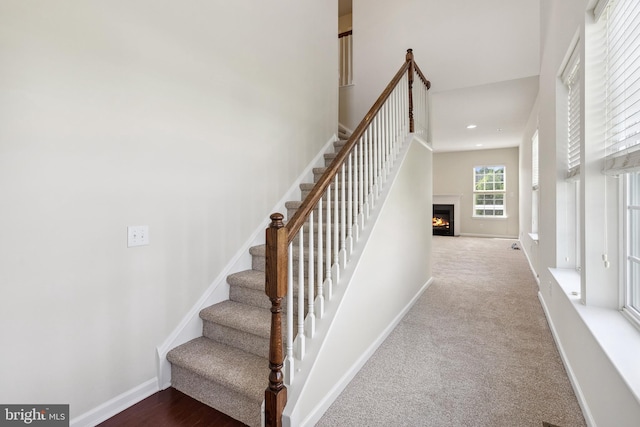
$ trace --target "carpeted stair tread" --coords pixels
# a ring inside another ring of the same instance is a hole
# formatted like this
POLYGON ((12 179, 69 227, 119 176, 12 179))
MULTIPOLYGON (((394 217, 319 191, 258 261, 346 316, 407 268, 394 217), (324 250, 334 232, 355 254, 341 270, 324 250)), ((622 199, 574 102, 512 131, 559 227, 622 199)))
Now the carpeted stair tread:
POLYGON ((271 314, 270 310, 229 300, 227 300, 201 310, 200 316, 203 320, 221 325, 241 331, 250 333, 257 336, 269 339, 270 331, 271 314))
MULTIPOLYGON (((265 272, 256 270, 245 270, 240 272, 231 274, 227 277, 227 281, 230 285, 234 286, 238 286, 247 288, 264 291, 265 289, 265 272)), ((266 293, 264 298, 267 298, 266 293)))
POLYGON ((312 171, 314 175, 321 175, 329 168, 325 167, 315 167, 317 168, 313 168, 312 171))
POLYGON ((338 153, 327 153, 323 156, 325 161, 325 165, 328 166, 334 161, 333 160, 337 157, 338 153))
MULTIPOLYGON (((227 278, 228 283, 232 286, 236 286, 250 289, 258 291, 265 292, 266 279, 264 271, 254 270, 245 270, 240 272, 231 274, 227 278)), ((298 282, 297 277, 293 277, 294 291, 294 296, 297 295, 298 288, 297 284, 298 282)), ((264 294, 265 301, 269 301, 265 293, 264 294)), ((268 307, 271 307, 270 301, 268 307)))
POLYGON ((250 254, 253 256, 265 257, 266 255, 266 245, 263 244, 250 247, 249 250, 250 254))
POLYGON ((339 139, 335 141, 334 140, 333 146, 338 149, 344 146, 348 141, 348 139, 339 139))
POLYGON ((167 355, 167 359, 172 363, 187 369, 208 380, 216 382, 234 391, 247 396, 251 399, 260 402, 263 398, 269 371, 268 366, 268 359, 245 352, 239 349, 222 344, 203 337, 198 337, 170 351, 167 355))

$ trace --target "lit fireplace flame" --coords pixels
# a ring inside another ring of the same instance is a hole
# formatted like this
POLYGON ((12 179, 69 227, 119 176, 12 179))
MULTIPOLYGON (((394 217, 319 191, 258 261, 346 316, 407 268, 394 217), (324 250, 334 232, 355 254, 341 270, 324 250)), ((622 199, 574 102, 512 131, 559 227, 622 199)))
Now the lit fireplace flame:
POLYGON ((432 220, 433 227, 449 227, 449 221, 443 218, 437 217, 433 217, 432 220))

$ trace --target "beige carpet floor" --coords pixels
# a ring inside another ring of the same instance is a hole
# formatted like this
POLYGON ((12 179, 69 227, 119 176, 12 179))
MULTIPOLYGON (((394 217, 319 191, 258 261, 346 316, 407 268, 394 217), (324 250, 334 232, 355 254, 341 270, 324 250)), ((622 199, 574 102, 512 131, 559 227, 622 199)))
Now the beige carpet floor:
POLYGON ((434 236, 433 283, 323 416, 316 426, 433 426, 542 427, 544 422, 563 427, 581 427, 586 425, 537 297, 537 286, 523 252, 512 248, 516 240, 434 236))

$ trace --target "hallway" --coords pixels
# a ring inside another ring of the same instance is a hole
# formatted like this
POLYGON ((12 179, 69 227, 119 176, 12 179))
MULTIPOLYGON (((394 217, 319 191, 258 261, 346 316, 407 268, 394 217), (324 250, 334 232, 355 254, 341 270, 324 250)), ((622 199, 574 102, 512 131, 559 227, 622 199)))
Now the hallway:
POLYGON ((410 311, 319 421, 318 426, 458 426, 541 427, 545 423, 565 427, 585 427, 584 420, 537 297, 537 286, 523 252, 512 247, 516 240, 434 236, 433 282, 410 311))

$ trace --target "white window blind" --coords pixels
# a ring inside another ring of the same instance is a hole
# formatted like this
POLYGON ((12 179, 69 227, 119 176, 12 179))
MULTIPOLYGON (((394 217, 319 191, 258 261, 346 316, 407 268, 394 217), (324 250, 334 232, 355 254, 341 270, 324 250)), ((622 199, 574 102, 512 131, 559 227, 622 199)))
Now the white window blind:
POLYGON ((640 2, 636 0, 616 0, 610 2, 604 12, 603 18, 607 20, 606 51, 606 65, 607 69, 606 82, 606 138, 605 143, 606 153, 605 172, 611 174, 618 174, 640 169, 640 2))
POLYGON ((580 58, 577 43, 562 74, 563 83, 568 87, 568 95, 567 104, 568 108, 567 139, 567 161, 568 165, 567 176, 569 178, 579 175, 580 165, 581 123, 581 99, 580 58))

